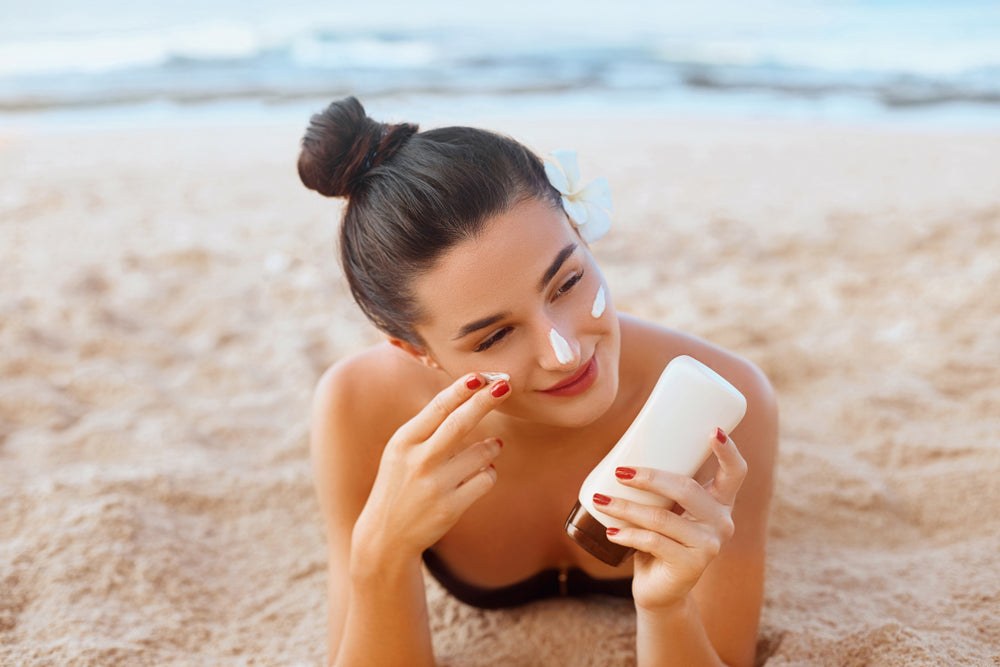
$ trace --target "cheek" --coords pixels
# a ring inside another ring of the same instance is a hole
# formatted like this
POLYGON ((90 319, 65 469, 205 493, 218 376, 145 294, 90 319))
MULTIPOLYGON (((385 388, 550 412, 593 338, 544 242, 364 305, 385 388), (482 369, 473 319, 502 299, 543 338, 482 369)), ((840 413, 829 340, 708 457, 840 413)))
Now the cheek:
POLYGON ((591 308, 591 316, 596 319, 600 318, 604 313, 606 305, 606 295, 604 286, 602 283, 598 289, 591 308))

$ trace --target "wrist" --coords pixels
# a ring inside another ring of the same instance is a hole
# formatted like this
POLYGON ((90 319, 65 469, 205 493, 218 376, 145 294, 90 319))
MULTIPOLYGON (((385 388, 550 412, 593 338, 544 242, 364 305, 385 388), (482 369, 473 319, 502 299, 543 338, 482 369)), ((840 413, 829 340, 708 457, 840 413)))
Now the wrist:
POLYGON ((672 601, 651 606, 644 606, 636 604, 637 621, 653 621, 660 623, 667 621, 681 621, 696 615, 700 616, 695 602, 691 594, 687 593, 683 596, 672 601))
POLYGON ((351 534, 350 564, 350 573, 364 575, 372 571, 379 572, 398 570, 405 564, 420 560, 422 550, 410 547, 399 535, 396 531, 386 526, 386 521, 377 516, 368 516, 364 510, 356 522, 351 534))
POLYGON ((651 607, 637 608, 637 628, 636 639, 637 663, 640 667, 669 664, 723 667, 722 662, 708 636, 696 602, 692 595, 688 594, 673 603, 651 607))
POLYGON ((402 548, 398 545, 381 546, 381 542, 377 540, 367 540, 357 535, 352 541, 349 568, 351 579, 366 583, 382 580, 394 581, 401 577, 408 576, 415 570, 420 571, 421 553, 402 548))

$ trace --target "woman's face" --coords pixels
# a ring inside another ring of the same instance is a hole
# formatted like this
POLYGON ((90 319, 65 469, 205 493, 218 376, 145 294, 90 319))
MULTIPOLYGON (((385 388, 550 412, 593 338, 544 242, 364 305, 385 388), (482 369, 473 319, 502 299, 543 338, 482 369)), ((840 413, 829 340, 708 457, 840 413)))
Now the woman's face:
POLYGON ((597 264, 561 209, 554 209, 548 204, 531 198, 489 222, 480 236, 459 244, 443 256, 431 271, 418 279, 414 289, 424 317, 416 330, 426 344, 426 354, 452 378, 471 372, 503 372, 510 375, 513 393, 500 410, 506 414, 547 424, 570 427, 586 425, 604 414, 614 401, 618 390, 619 324, 606 284, 597 264))

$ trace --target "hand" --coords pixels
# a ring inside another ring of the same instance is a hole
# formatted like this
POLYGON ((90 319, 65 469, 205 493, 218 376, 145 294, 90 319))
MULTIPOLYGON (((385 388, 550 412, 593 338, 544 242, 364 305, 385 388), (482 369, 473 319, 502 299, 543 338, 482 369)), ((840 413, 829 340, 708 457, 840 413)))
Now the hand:
POLYGON ((487 414, 501 404, 511 393, 509 384, 504 380, 488 386, 479 374, 463 376, 440 393, 412 419, 398 429, 385 447, 373 487, 352 533, 352 555, 394 552, 399 555, 416 556, 439 540, 457 521, 467 508, 493 486, 497 475, 492 463, 501 450, 502 444, 496 437, 467 445, 465 438, 487 414))
POLYGON ((712 450, 719 463, 719 470, 714 478, 703 486, 690 477, 651 468, 618 469, 616 473, 619 483, 662 496, 676 503, 678 507, 655 507, 614 497, 607 505, 600 505, 600 511, 632 524, 619 530, 609 529, 609 541, 636 548, 633 582, 633 595, 637 609, 652 611, 674 606, 682 602, 723 546, 734 534, 732 511, 737 493, 746 475, 747 464, 732 441, 720 429, 712 439, 712 450), (630 469, 636 472, 628 479, 630 469))

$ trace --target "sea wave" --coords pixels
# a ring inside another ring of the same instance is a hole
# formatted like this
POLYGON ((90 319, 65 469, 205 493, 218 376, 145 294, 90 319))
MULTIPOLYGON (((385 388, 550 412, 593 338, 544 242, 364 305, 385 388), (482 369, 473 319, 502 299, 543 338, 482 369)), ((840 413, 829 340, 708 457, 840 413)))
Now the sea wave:
POLYGON ((866 49, 852 49, 849 42, 781 36, 765 41, 753 39, 697 40, 659 33, 638 33, 628 36, 521 34, 469 34, 460 30, 335 30, 327 28, 276 30, 241 21, 213 21, 150 32, 97 33, 66 39, 7 41, 0 45, 0 111, 121 104, 158 100, 186 103, 249 98, 270 101, 349 94, 380 95, 407 93, 460 95, 479 94, 556 93, 567 91, 755 91, 778 96, 811 99, 847 96, 872 100, 889 108, 958 102, 1000 105, 1000 49, 990 33, 974 34, 930 55, 915 48, 869 41, 866 49))

